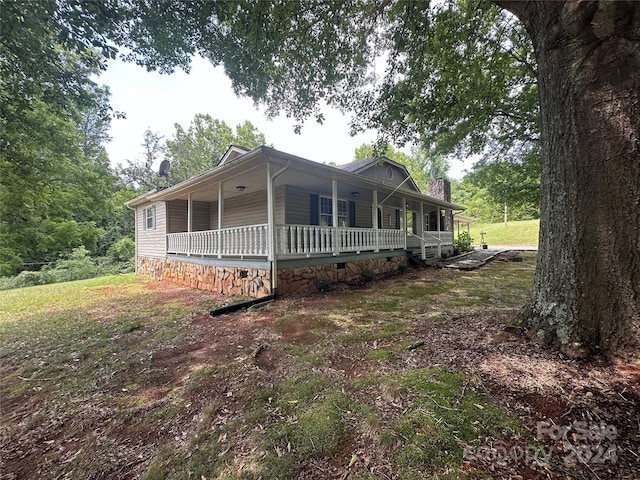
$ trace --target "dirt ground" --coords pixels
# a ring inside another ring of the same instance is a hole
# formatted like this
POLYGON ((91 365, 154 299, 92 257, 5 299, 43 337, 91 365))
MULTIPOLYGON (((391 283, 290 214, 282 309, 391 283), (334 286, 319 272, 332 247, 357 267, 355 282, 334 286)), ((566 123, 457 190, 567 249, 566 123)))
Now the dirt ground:
MULTIPOLYGON (((559 478, 640 479, 640 365, 604 361, 600 358, 573 360, 528 338, 524 330, 509 326, 517 308, 468 308, 434 317, 419 309, 387 313, 389 322, 402 322, 404 328, 386 337, 327 345, 327 338, 347 331, 338 318, 324 328, 317 320, 317 311, 336 312, 348 297, 374 295, 401 282, 409 283, 434 274, 432 270, 407 272, 402 279, 393 278, 363 286, 344 287, 340 291, 279 300, 260 309, 210 317, 202 302, 211 295, 159 282, 148 282, 148 289, 168 303, 180 299, 194 309, 180 320, 188 332, 177 341, 155 345, 144 362, 96 376, 94 393, 76 397, 47 388, 3 401, 0 416, 2 425, 1 450, 3 466, 0 475, 2 480, 46 478, 87 478, 142 478, 161 444, 187 442, 186 432, 192 431, 205 405, 215 405, 214 422, 225 423, 244 414, 253 390, 275 385, 303 368, 293 350, 312 354, 321 341, 325 345, 310 370, 346 390, 354 379, 433 366, 467 375, 468 387, 520 421, 528 433, 499 442, 489 438, 480 448, 466 449, 463 467, 497 478, 559 478), (176 401, 176 389, 181 388, 181 407, 160 427, 135 420, 144 412, 163 410, 176 401), (192 389, 183 388, 188 378, 204 366, 216 370, 215 380, 192 389), (372 351, 395 348, 398 353, 383 362, 363 362, 372 351), (111 467, 92 470, 91 462, 111 467)), ((361 433, 345 451, 331 459, 312 460, 297 467, 297 478, 331 479, 342 478, 396 478, 392 465, 392 450, 382 448, 374 438, 361 433)), ((373 389, 352 392, 379 410, 386 421, 401 415, 410 398, 373 389)), ((111 341, 129 350, 143 338, 136 333, 112 337, 111 341)), ((236 441, 235 456, 249 458, 250 445, 236 441)))

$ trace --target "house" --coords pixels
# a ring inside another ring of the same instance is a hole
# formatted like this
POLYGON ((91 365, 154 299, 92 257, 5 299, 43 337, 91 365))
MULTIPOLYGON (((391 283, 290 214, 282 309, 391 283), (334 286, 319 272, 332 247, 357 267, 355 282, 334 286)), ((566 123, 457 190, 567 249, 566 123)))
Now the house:
POLYGON ((464 208, 450 203, 450 186, 446 180, 436 180, 430 187, 439 198, 422 194, 404 166, 385 158, 363 160, 337 167, 310 161, 263 145, 250 151, 231 145, 216 168, 176 185, 144 194, 125 203, 135 214, 136 272, 161 280, 165 280, 226 294, 258 297, 274 293, 289 294, 314 290, 318 281, 350 281, 360 278, 363 271, 386 273, 403 268, 410 259, 425 262, 453 254, 453 211, 464 208))

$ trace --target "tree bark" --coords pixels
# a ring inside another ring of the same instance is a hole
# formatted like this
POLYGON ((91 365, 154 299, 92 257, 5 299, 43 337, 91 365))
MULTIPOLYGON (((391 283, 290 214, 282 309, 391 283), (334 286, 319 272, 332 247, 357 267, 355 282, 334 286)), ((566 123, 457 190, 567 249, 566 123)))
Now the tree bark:
POLYGON ((497 4, 511 11, 524 23, 533 41, 538 63, 538 78, 541 114, 542 179, 539 252, 532 298, 525 315, 529 326, 541 339, 554 343, 570 354, 579 356, 599 352, 609 357, 630 355, 638 357, 640 342, 640 3, 599 1, 517 2, 495 0, 497 4))

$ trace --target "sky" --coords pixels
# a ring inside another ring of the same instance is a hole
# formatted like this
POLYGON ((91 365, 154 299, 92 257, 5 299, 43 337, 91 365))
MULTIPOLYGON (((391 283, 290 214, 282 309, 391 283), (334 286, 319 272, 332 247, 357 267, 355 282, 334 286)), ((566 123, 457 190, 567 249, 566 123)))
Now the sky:
MULTIPOLYGON (((250 99, 236 96, 231 87, 231 82, 225 75, 222 67, 214 67, 206 60, 194 58, 189 75, 180 69, 170 75, 162 75, 156 72, 147 72, 144 68, 117 60, 111 61, 108 68, 98 79, 99 84, 108 85, 111 93, 111 105, 113 109, 125 113, 126 119, 112 119, 110 134, 113 140, 106 146, 112 165, 125 164, 127 159, 141 159, 143 133, 147 128, 169 139, 175 131, 174 124, 178 123, 186 129, 197 113, 208 114, 234 127, 248 120, 264 133, 267 141, 277 149, 311 160, 326 163, 334 162, 339 165, 352 161, 355 149, 364 143, 369 144, 375 141, 376 132, 371 130, 353 137, 349 136, 349 116, 335 109, 324 108, 325 122, 321 125, 310 119, 304 124, 301 134, 294 133, 294 121, 282 115, 269 120, 262 109, 257 109, 250 99)), ((468 162, 454 161, 450 173, 453 178, 462 178, 464 168, 470 168, 468 162)))

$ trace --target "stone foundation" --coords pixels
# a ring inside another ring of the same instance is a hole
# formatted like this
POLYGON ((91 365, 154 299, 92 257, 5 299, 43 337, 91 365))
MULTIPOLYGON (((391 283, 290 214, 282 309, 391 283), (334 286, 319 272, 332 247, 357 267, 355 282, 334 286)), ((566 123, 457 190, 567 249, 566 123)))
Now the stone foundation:
MULTIPOLYGON (((156 280, 167 281, 195 288, 233 296, 243 296, 255 298, 271 294, 271 271, 264 269, 259 269, 199 264, 175 260, 139 257, 137 264, 137 273, 148 276, 156 280)), ((350 282, 362 280, 362 271, 371 270, 376 276, 395 272, 407 266, 407 259, 403 256, 380 258, 301 267, 279 270, 278 281, 278 294, 287 295, 310 293, 317 292, 316 282, 319 278, 332 283, 350 282)))
POLYGON ((376 276, 389 273, 396 273, 399 269, 407 266, 407 259, 404 255, 395 257, 370 259, 346 262, 342 265, 338 264, 328 264, 293 268, 279 271, 278 280, 278 294, 288 295, 317 292, 316 279, 326 279, 332 283, 351 282, 361 280, 363 271, 370 270, 374 272, 376 276))
POLYGON ((137 273, 148 276, 156 280, 167 281, 199 289, 227 295, 252 297, 257 298, 271 294, 271 274, 270 270, 207 265, 203 265, 194 263, 163 259, 139 257, 137 263, 137 273))

